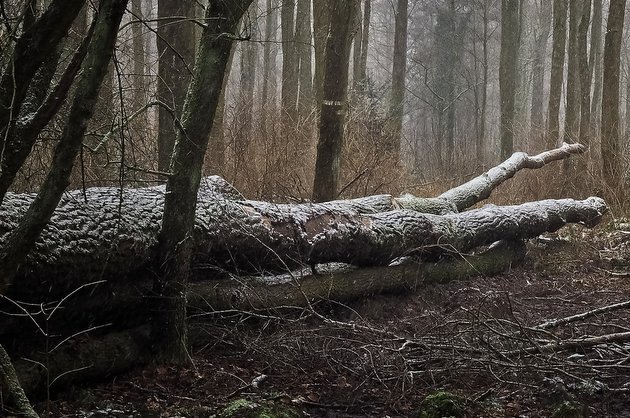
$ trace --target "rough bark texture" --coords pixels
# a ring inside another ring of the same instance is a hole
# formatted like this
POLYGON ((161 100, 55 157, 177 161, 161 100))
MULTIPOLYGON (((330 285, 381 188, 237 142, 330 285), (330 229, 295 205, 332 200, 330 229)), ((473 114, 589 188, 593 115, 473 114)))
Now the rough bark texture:
POLYGON ((0 398, 3 402, 0 402, 0 413, 12 416, 17 416, 31 418, 38 418, 38 416, 32 408, 17 377, 15 370, 7 353, 2 345, 0 345, 0 398))
POLYGON ((357 4, 356 0, 344 2, 330 2, 329 6, 330 26, 330 33, 326 41, 323 98, 321 104, 317 153, 313 194, 313 200, 317 202, 332 200, 336 198, 339 187, 341 153, 343 141, 345 116, 347 108, 347 95, 352 21, 357 4))
MULTIPOLYGON (((533 214, 519 219, 515 214, 540 210, 540 217, 550 211, 571 211, 583 206, 585 218, 603 209, 601 201, 547 203, 540 206, 532 204, 505 210, 495 208, 456 213, 488 197, 493 189, 523 168, 535 168, 582 150, 577 143, 531 157, 519 152, 501 165, 437 198, 418 198, 408 195, 398 198, 386 195, 318 204, 285 205, 246 200, 225 181, 217 177, 204 178, 199 191, 195 228, 192 238, 194 275, 197 280, 216 273, 217 268, 235 272, 280 271, 301 265, 332 261, 340 261, 366 265, 382 265, 415 249, 449 241, 465 250, 470 247, 456 240, 455 228, 441 237, 436 231, 449 225, 458 228, 477 216, 481 217, 472 230, 464 234, 480 231, 492 224, 491 215, 509 219, 511 211, 522 228, 527 228, 533 214)), ((121 191, 116 188, 92 188, 87 190, 85 202, 80 190, 66 193, 22 269, 14 290, 16 294, 28 293, 29 289, 48 289, 60 296, 80 284, 103 278, 118 281, 140 280, 142 275, 136 273, 150 266, 154 259, 162 215, 165 189, 159 186, 121 191)), ((8 194, 6 201, 0 209, 0 243, 14 229, 34 196, 25 194, 8 194)))
POLYGON ((224 79, 234 39, 229 35, 235 33, 242 17, 253 0, 221 1, 210 2, 206 10, 206 24, 202 33, 195 65, 193 81, 186 96, 181 127, 177 134, 164 201, 164 214, 158 240, 158 264, 154 288, 156 299, 155 316, 153 320, 153 340, 160 346, 156 361, 181 364, 188 361, 185 323, 186 289, 188 281, 193 244, 192 238, 195 221, 195 215, 203 162, 208 143, 208 139, 221 94, 224 79))
POLYGON ((0 293, 10 285, 14 275, 29 252, 35 244, 58 204, 65 189, 68 185, 74 161, 80 150, 87 124, 93 113, 100 88, 113 52, 119 25, 128 0, 102 0, 99 6, 93 38, 82 66, 83 72, 76 89, 69 115, 60 140, 55 149, 50 169, 38 193, 31 204, 21 218, 19 224, 5 239, 4 244, 0 250, 0 293))
POLYGON ((169 170, 173 149, 181 118, 186 94, 192 75, 192 69, 195 53, 195 44, 194 25, 189 19, 195 18, 195 0, 158 0, 158 11, 157 44, 159 57, 157 95, 159 100, 167 105, 171 111, 161 107, 158 112, 159 116, 158 145, 158 169, 164 172, 169 170))

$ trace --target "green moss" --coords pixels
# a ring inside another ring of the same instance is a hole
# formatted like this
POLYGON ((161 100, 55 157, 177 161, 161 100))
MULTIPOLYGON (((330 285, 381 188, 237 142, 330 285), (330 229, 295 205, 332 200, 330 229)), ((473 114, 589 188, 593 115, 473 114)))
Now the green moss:
POLYGON ((551 418, 585 418, 587 415, 584 406, 578 403, 569 401, 565 401, 559 405, 554 409, 552 413, 551 418))
POLYGON ((268 404, 263 404, 251 401, 241 398, 232 402, 223 409, 217 416, 217 418, 298 418, 302 416, 300 413, 284 405, 268 404))
POLYGON ((440 391, 429 395, 424 399, 420 406, 419 418, 457 418, 464 417, 465 410, 463 405, 465 400, 455 395, 448 392, 440 391))

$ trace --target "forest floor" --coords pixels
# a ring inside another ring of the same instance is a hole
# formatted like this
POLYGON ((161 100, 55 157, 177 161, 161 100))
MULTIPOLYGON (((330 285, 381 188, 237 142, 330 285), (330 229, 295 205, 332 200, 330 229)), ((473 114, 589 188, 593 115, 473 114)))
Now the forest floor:
POLYGON ((594 230, 572 227, 530 242, 526 263, 500 275, 426 286, 408 294, 377 296, 345 305, 322 301, 312 310, 287 309, 270 312, 226 312, 196 326, 196 333, 205 332, 208 343, 192 353, 194 368, 148 367, 87 387, 74 388, 58 395, 50 404, 39 404, 53 416, 103 417, 108 416, 209 416, 237 399, 296 408, 311 417, 399 417, 418 416, 425 396, 446 391, 454 395, 449 409, 432 416, 501 417, 542 417, 555 416, 630 417, 630 306, 542 327, 546 321, 568 317, 630 299, 630 227, 625 223, 621 227, 601 226, 594 230), (609 342, 595 345, 583 338, 606 335, 609 342), (558 407, 564 403, 578 409, 568 415, 559 415, 558 407))

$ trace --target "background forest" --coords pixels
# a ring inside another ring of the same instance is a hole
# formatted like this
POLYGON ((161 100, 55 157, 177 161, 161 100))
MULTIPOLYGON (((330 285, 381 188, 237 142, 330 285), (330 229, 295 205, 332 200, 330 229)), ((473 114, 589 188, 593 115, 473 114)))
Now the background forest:
POLYGON ((462 407, 435 413, 460 416, 481 411, 497 417, 569 406, 578 412, 626 411, 628 343, 627 300, 630 225, 623 217, 630 205, 630 43, 625 0, 185 0, 0 0, 0 320, 0 410, 35 416, 24 393, 47 401, 36 409, 52 416, 92 406, 52 399, 52 392, 89 379, 100 379, 151 364, 123 383, 122 398, 150 391, 156 401, 131 402, 133 412, 208 416, 227 406, 234 396, 251 389, 258 408, 286 397, 305 411, 346 410, 353 416, 394 412, 403 416, 432 408, 424 403, 434 395, 462 407), (567 224, 595 227, 610 211, 614 219, 602 231, 586 232, 567 224), (514 181, 509 189, 501 185, 523 169, 539 169, 514 181), (382 293, 399 293, 400 300, 371 302, 382 293), (220 392, 222 399, 211 406, 199 402, 220 392), (192 399, 184 389, 204 386, 192 399), (550 260, 565 251, 574 260, 550 260), (460 395, 429 391, 450 387, 460 395), (491 205, 479 206, 497 188, 491 205), (534 392, 547 384, 551 394, 534 392), (256 392, 264 380, 269 391, 256 392))
MULTIPOLYGON (((582 142, 590 149, 578 165, 581 172, 575 188, 579 195, 586 181, 621 204, 622 172, 627 176, 630 99, 628 31, 623 31, 619 76, 619 121, 604 122, 618 125, 619 136, 602 135, 602 118, 615 113, 602 107, 604 44, 608 24, 623 29, 623 14, 609 23, 609 2, 600 0, 560 1, 473 1, 385 0, 363 2, 355 8, 350 29, 349 90, 339 196, 356 196, 385 192, 416 191, 434 187, 440 189, 497 162, 513 150, 537 152, 562 142, 582 142), (604 161, 616 168, 606 187, 601 173, 604 161), (506 90, 513 89, 513 100, 501 96, 501 79, 506 90)), ((325 1, 257 1, 252 4, 240 26, 212 133, 203 173, 223 175, 248 197, 284 201, 311 198, 317 141, 318 99, 322 95, 323 53, 327 31, 325 1)), ((204 8, 195 2, 133 0, 124 14, 114 53, 72 179, 72 187, 117 184, 144 184, 162 179, 155 173, 167 171, 181 109, 192 71, 204 8)), ((11 189, 18 191, 36 190, 46 173, 51 152, 62 127, 58 116, 45 128, 11 189)), ((49 64, 50 77, 57 78, 86 30, 95 6, 89 4, 81 10, 64 45, 49 64)), ((4 44, 23 19, 24 3, 4 1, 4 44)), ((535 193, 551 185, 547 181, 528 186, 535 193)), ((553 184, 557 190, 568 184, 553 184)))

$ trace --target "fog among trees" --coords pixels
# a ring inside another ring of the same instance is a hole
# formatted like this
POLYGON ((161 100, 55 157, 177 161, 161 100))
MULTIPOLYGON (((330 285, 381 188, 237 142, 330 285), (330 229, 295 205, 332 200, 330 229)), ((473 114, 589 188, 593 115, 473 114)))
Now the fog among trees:
MULTIPOLYGON (((352 291, 355 273, 331 272, 327 298, 345 300, 411 287, 410 274, 424 274, 426 280, 442 281, 434 270, 412 273, 395 263, 409 259, 459 277, 502 272, 524 257, 526 240, 574 223, 593 227, 609 209, 616 214, 627 213, 630 179, 630 33, 625 0, 97 0, 0 0, 0 309, 18 317, 27 311, 21 301, 43 306, 77 289, 94 286, 108 306, 79 300, 66 313, 89 312, 76 322, 89 329, 100 319, 126 335, 121 340, 132 353, 120 369, 139 363, 190 365, 189 313, 198 301, 242 308, 237 289, 241 278, 256 273, 275 285, 282 274, 300 275, 311 294, 270 287, 257 303, 282 304, 281 293, 294 302, 303 295, 309 310, 313 299, 327 297, 316 282, 322 265, 344 263, 369 277, 352 291), (519 171, 538 169, 508 192, 501 188, 493 203, 523 203, 512 206, 475 207, 519 171), (121 319, 119 311, 129 300, 143 299, 136 317, 121 319), (378 267, 394 277, 386 286, 378 282, 378 267), (471 256, 469 269, 453 253, 471 256)), ((12 406, 31 414, 16 385, 5 349, 0 350, 0 382, 11 388, 12 406)), ((14 320, 0 327, 0 337, 11 336, 10 356, 26 351, 14 320)), ((26 392, 52 384, 15 366, 26 392)), ((105 373, 95 362, 94 374, 105 373)))

